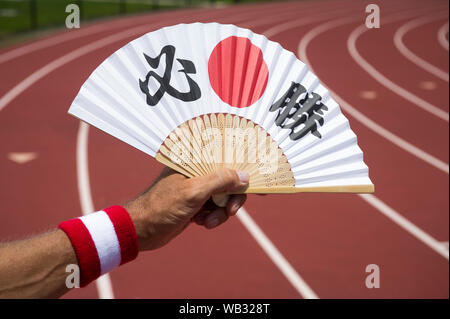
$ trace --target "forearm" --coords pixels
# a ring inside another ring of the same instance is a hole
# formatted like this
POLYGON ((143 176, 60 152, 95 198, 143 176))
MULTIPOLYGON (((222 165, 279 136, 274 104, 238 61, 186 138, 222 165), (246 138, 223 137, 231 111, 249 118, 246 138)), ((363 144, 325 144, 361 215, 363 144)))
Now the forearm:
POLYGON ((77 263, 76 256, 70 241, 66 235, 62 230, 53 230, 53 231, 25 240, 0 244, 0 298, 53 298, 58 297, 67 292, 66 281, 66 277, 70 274, 66 272, 67 265, 77 263))
POLYGON ((68 265, 76 263, 79 267, 79 281, 82 288, 103 274, 107 273, 116 267, 136 259, 139 250, 150 250, 162 247, 178 235, 192 222, 202 225, 209 229, 216 227, 235 214, 245 201, 245 195, 233 195, 225 207, 210 206, 206 203, 213 194, 232 192, 248 186, 248 174, 227 169, 222 169, 211 175, 189 179, 172 171, 165 171, 157 182, 148 190, 137 198, 128 202, 123 206, 112 206, 86 216, 72 219, 59 224, 59 229, 25 240, 0 244, 0 298, 53 298, 61 296, 68 291, 66 281, 71 274, 73 279, 76 273, 66 272, 68 265))

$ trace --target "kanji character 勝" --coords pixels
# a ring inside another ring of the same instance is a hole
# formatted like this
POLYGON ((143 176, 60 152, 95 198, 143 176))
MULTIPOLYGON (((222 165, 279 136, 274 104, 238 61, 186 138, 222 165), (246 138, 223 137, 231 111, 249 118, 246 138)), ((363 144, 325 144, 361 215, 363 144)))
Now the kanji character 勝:
POLYGON ((303 137, 309 132, 320 139, 322 135, 317 130, 319 124, 322 126, 324 124, 323 111, 327 111, 328 107, 321 102, 322 97, 314 92, 310 93, 299 83, 292 82, 290 87, 284 95, 270 107, 270 112, 279 111, 275 121, 276 125, 282 128, 291 129, 290 138, 293 140, 297 140, 303 137), (303 124, 304 126, 297 130, 298 127, 303 124))

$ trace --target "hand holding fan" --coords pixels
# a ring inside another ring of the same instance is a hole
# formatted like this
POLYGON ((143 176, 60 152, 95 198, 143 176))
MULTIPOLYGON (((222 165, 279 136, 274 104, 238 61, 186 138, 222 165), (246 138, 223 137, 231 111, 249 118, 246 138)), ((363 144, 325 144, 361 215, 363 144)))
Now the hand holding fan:
POLYGON ((290 52, 261 35, 232 25, 194 23, 177 25, 146 34, 121 48, 104 61, 84 83, 70 108, 69 113, 154 157, 162 163, 189 177, 209 174, 222 167, 246 171, 251 177, 246 193, 339 192, 373 192, 374 187, 368 176, 368 168, 363 161, 363 154, 357 144, 357 140, 340 108, 314 74, 290 52))

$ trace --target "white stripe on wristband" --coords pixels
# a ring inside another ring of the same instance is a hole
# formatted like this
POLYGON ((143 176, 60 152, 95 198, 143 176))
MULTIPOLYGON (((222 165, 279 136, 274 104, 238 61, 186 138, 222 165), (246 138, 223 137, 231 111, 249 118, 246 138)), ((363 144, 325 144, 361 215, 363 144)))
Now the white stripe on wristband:
POLYGON ((63 222, 59 226, 68 236, 75 251, 80 269, 81 275, 81 286, 84 286, 101 275, 106 273, 118 266, 136 258, 138 254, 138 243, 135 228, 130 216, 126 210, 120 206, 112 206, 98 212, 63 222))
POLYGON ((120 245, 113 225, 108 215, 103 210, 98 212, 80 217, 80 218, 88 230, 94 243, 95 247, 96 247, 100 263, 100 274, 102 275, 109 272, 120 265, 121 261, 121 256, 120 245))

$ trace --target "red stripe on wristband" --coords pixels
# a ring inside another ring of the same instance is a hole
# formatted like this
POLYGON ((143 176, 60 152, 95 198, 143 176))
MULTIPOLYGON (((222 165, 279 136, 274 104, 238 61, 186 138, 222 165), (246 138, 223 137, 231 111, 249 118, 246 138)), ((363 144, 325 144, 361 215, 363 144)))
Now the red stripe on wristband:
POLYGON ((134 225, 128 212, 122 206, 111 206, 101 211, 78 218, 66 221, 60 224, 59 228, 65 232, 69 238, 75 251, 80 269, 80 286, 84 287, 101 275, 110 271, 116 267, 132 260, 136 258, 138 254, 138 241, 134 225))
POLYGON ((101 272, 100 267, 100 262, 97 250, 93 240, 87 228, 81 220, 77 218, 60 223, 58 227, 64 231, 68 236, 75 251, 80 269, 80 286, 83 287, 100 276, 101 272))
POLYGON ((134 225, 128 212, 122 207, 116 205, 104 209, 113 224, 119 241, 121 253, 121 265, 128 262, 133 260, 137 257, 138 253, 138 241, 134 225))

